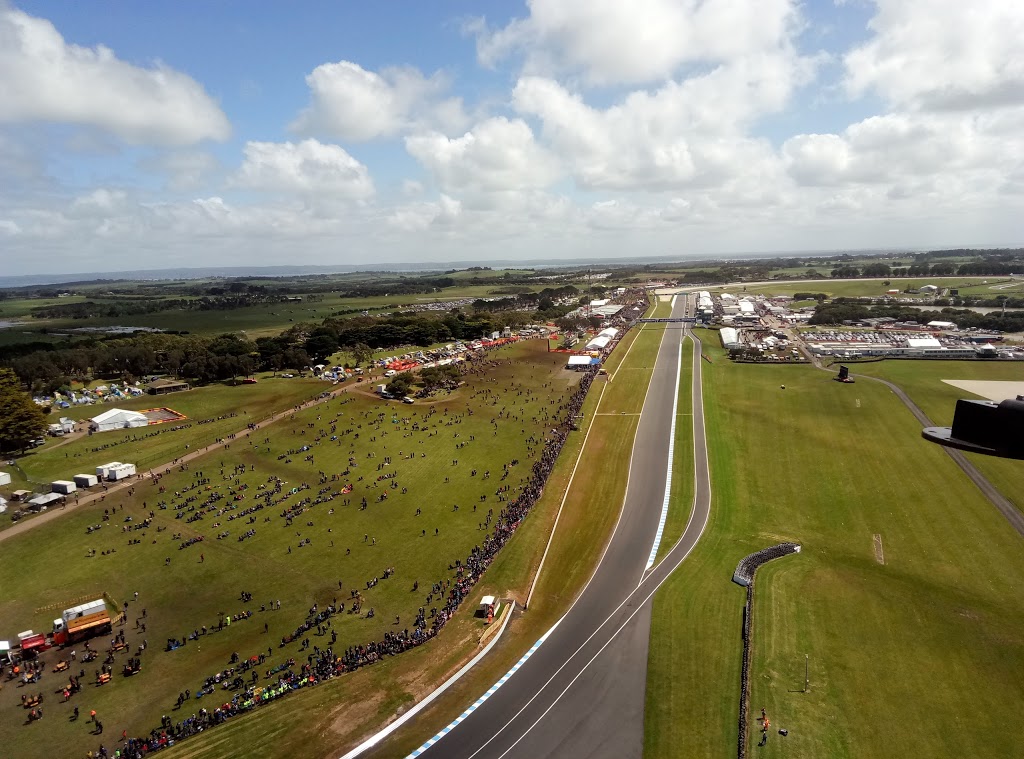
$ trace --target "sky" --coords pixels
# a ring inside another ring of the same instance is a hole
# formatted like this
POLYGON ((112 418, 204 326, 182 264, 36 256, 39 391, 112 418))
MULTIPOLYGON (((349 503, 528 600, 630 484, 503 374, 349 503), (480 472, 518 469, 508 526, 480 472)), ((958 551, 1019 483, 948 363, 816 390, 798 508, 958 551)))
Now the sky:
POLYGON ((533 0, 526 2, 293 2, 178 0, 172 3, 0 0, 0 267, 6 275, 213 266, 320 265, 659 256, 713 256, 749 252, 1021 245, 1024 237, 1024 1, 1012 0, 533 0))

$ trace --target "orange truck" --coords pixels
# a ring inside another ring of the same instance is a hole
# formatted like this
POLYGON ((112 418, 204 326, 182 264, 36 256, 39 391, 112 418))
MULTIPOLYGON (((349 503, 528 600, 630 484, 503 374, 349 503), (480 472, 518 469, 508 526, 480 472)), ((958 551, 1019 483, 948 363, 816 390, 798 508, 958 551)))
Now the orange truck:
POLYGON ((67 609, 63 612, 61 618, 55 619, 53 625, 53 641, 55 645, 67 645, 99 635, 108 634, 112 631, 112 620, 105 603, 101 598, 78 606, 67 609))

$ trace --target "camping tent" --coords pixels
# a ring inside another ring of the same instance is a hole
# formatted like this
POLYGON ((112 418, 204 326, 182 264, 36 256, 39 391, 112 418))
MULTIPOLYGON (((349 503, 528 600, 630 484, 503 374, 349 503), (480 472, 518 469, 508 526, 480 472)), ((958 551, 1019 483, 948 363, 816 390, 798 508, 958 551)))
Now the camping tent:
POLYGON ((119 429, 144 427, 148 425, 149 421, 145 415, 139 412, 114 408, 100 414, 90 420, 90 428, 95 432, 104 432, 119 429))

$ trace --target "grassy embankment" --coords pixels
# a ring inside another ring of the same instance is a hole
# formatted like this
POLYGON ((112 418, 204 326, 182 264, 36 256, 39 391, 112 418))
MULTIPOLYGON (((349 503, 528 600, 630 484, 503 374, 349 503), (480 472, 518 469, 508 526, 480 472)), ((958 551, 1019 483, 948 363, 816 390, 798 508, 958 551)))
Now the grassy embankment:
MULTIPOLYGON (((55 614, 81 597, 106 593, 119 603, 140 591, 139 603, 130 605, 127 632, 133 649, 144 637, 150 641, 141 675, 98 688, 90 686, 70 704, 52 704, 47 742, 22 729, 15 689, 0 690, 0 704, 10 719, 0 720, 0 740, 15 756, 76 755, 96 746, 85 725, 66 721, 74 705, 106 714, 109 731, 146 732, 173 708, 176 695, 187 687, 198 692, 204 677, 228 666, 231 651, 247 656, 271 649, 271 657, 261 672, 290 656, 306 659, 296 643, 280 649, 277 644, 301 623, 310 605, 350 600, 350 590, 360 590, 365 598, 362 615, 343 614, 334 621, 337 652, 395 630, 395 616, 410 628, 418 606, 442 606, 440 600, 424 601, 432 582, 454 575, 447 567, 481 542, 487 510, 501 508, 494 494, 501 483, 517 487, 532 465, 526 437, 543 437, 549 419, 579 377, 562 369, 563 359, 533 341, 491 354, 501 364, 469 379, 460 393, 438 403, 409 406, 379 401, 363 393, 347 394, 260 431, 254 440, 240 440, 193 462, 187 472, 174 471, 160 483, 168 492, 161 495, 153 484, 140 483, 134 496, 113 495, 6 541, 0 559, 0 587, 18 589, 0 602, 7 638, 19 629, 48 629, 55 614), (285 480, 287 489, 306 483, 312 486, 281 503, 235 520, 231 510, 191 522, 157 506, 158 500, 181 503, 183 498, 171 496, 202 476, 211 481, 192 491, 200 504, 218 490, 226 496, 215 508, 256 506, 255 492, 274 475, 285 480), (165 640, 216 624, 222 613, 236 614, 247 608, 257 611, 252 618, 172 652, 161 651, 165 640), (354 484, 354 492, 308 510, 287 527, 282 512, 325 487, 338 492, 346 481, 354 484), (103 509, 117 507, 116 515, 98 532, 86 534, 86 526, 103 522, 103 509), (155 522, 146 530, 123 532, 124 527, 139 524, 152 510, 155 522), (395 566, 396 576, 367 589, 366 582, 395 566), (352 470, 338 481, 318 484, 318 472, 339 473, 352 470), (132 628, 143 607, 148 610, 146 634, 132 628), (282 611, 259 613, 260 604, 281 599, 282 611), (201 535, 205 541, 180 550, 181 541, 201 535), (519 460, 503 482, 501 464, 519 460), (238 600, 243 589, 256 595, 249 605, 238 600), (244 475, 232 475, 234 465, 244 465, 244 475), (378 470, 386 455, 392 457, 392 465, 378 470), (397 471, 394 481, 377 478, 397 471), (390 489, 392 481, 409 490, 390 489)), ((376 666, 356 682, 377 682, 376 666)), ((479 631, 479 622, 468 617, 463 632, 479 631)), ((384 679, 376 693, 385 701, 390 687, 384 679)), ((329 641, 310 632, 311 641, 323 646, 329 641)), ((208 704, 189 702, 188 711, 208 704)))
MULTIPOLYGON (((603 414, 620 409, 601 400, 605 379, 598 378, 582 412, 594 426, 571 436, 541 498, 530 517, 491 566, 478 587, 479 595, 491 594, 525 599, 564 496, 564 503, 543 572, 538 581, 529 612, 515 617, 492 653, 420 715, 413 724, 397 732, 375 752, 380 756, 403 756, 447 724, 504 673, 558 619, 592 573, 617 518, 624 494, 625 477, 638 417, 603 414), (575 480, 566 496, 566 490, 585 438, 587 442, 577 466, 588 478, 575 480)), ((461 611, 433 643, 272 705, 257 717, 246 717, 188 742, 168 753, 168 757, 233 757, 257 750, 269 756, 289 756, 293 745, 305 745, 313 756, 335 754, 391 719, 399 709, 422 697, 452 673, 475 651, 480 626, 468 608, 461 611)), ((627 335, 609 361, 633 366, 634 356, 627 346, 642 333, 639 328, 627 335)), ((635 394, 644 395, 650 374, 634 373, 630 381, 635 394)))
POLYGON ((212 443, 217 439, 244 428, 249 421, 256 422, 311 398, 332 387, 326 382, 306 378, 274 379, 260 375, 258 383, 233 385, 221 383, 163 396, 147 395, 114 403, 75 407, 56 411, 51 415, 54 422, 62 415, 77 420, 89 419, 112 408, 135 410, 168 407, 185 415, 188 419, 134 429, 75 436, 71 438, 48 438, 45 445, 17 459, 19 466, 30 480, 42 483, 84 472, 91 473, 96 466, 114 460, 135 463, 139 470, 167 462, 186 453, 185 444, 192 450, 212 443), (213 419, 201 425, 196 422, 213 419))
POLYGON ((804 552, 768 565, 759 573, 755 607, 751 705, 766 708, 775 728, 788 727, 788 738, 773 733, 762 755, 799 757, 932 756, 1004 757, 1022 754, 1024 741, 1010 729, 1024 696, 1019 673, 1024 667, 1024 560, 1018 536, 939 447, 924 442, 911 415, 885 387, 864 381, 845 387, 810 367, 734 365, 712 344, 704 382, 713 488, 712 518, 699 546, 656 596, 648 676, 645 756, 735 756, 743 591, 729 580, 739 558, 784 539, 801 542, 804 552), (811 691, 803 694, 804 654, 810 655, 811 691), (880 535, 884 564, 875 557, 874 535, 880 535))

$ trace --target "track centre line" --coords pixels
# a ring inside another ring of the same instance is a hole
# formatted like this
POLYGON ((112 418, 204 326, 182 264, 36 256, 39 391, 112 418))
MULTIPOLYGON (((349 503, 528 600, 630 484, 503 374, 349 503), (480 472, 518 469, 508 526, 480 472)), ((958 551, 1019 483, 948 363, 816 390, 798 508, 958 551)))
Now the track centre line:
MULTIPOLYGON (((695 412, 698 402, 701 408, 701 439, 703 440, 705 485, 708 496, 709 507, 698 539, 702 535, 710 516, 710 497, 711 491, 710 470, 706 440, 706 433, 703 422, 702 375, 703 367, 700 356, 701 342, 687 328, 687 336, 695 346, 692 369, 693 373, 691 396, 691 403, 695 412)), ((689 519, 685 528, 676 543, 666 556, 650 572, 658 571, 663 562, 667 559, 683 539, 689 530, 696 512, 698 493, 695 482, 694 496, 689 519)), ((697 414, 691 413, 694 418, 692 431, 694 454, 694 472, 696 477, 697 467, 697 414)))
MULTIPOLYGON (((571 612, 578 602, 584 595, 597 573, 597 570, 603 562, 608 550, 621 523, 627 496, 636 446, 634 437, 634 445, 631 451, 630 465, 627 471, 627 479, 622 504, 619 510, 619 515, 612 533, 605 545, 593 572, 588 580, 565 613, 555 623, 531 648, 528 652, 532 655, 554 630, 571 612)), ((557 675, 594 636, 607 622, 610 616, 592 634, 537 691, 525 705, 483 745, 471 756, 475 756, 488 745, 491 741, 514 721, 522 711, 528 707, 557 675)), ((449 732, 462 721, 463 717, 449 724, 446 728, 431 739, 429 746, 425 743, 415 751, 407 755, 406 759, 414 759, 449 732)), ((652 370, 651 376, 642 406, 642 411, 646 408, 651 387, 654 383, 653 381, 654 371, 652 370)), ((497 689, 492 686, 481 700, 474 704, 473 710, 497 689)), ((504 682, 514 673, 511 669, 499 682, 504 682)), ((669 331, 665 330, 662 335, 662 343, 669 331)), ((620 604, 613 613, 617 613, 623 604, 620 604)), ((619 368, 625 361, 625 355, 619 368)), ((349 759, 346 755, 343 759, 349 759)))
MULTIPOLYGON (((673 406, 669 437, 664 496, 661 514, 651 550, 644 572, 650 570, 654 563, 664 531, 670 504, 674 457, 674 446, 676 430, 676 422, 678 406, 678 395, 681 376, 682 340, 680 340, 677 358, 677 369, 673 395, 673 406)), ((641 574, 641 583, 644 578, 641 574)))
MULTIPOLYGON (((688 549, 679 557, 674 566, 669 570, 665 574, 655 585, 648 594, 636 607, 629 615, 626 619, 615 631, 605 643, 591 658, 556 698, 552 702, 546 710, 525 730, 507 750, 500 755, 499 759, 508 755, 523 738, 532 731, 556 705, 565 694, 607 647, 629 623, 636 614, 643 609, 653 596, 689 555, 693 551, 706 528, 710 514, 710 509, 708 509, 699 533, 696 537, 692 546, 688 549)), ((645 579, 641 581, 641 585, 605 620, 598 629, 598 631, 627 603, 632 599, 635 594, 640 590, 647 581, 651 575, 649 574, 645 579)), ((563 666, 559 668, 559 672, 597 633, 596 631, 566 662, 563 666)), ((707 493, 710 505, 710 480, 709 469, 705 469, 708 473, 707 479, 708 487, 707 493)), ((534 697, 544 690, 554 677, 554 674, 538 692, 534 697)), ((689 529, 693 518, 694 513, 691 511, 691 518, 683 535, 684 536, 689 529)), ((470 759, 474 757, 488 745, 489 741, 470 757, 470 759)), ((666 559, 670 558, 671 553, 657 565, 661 568, 666 559)), ((699 348, 699 342, 691 337, 695 343, 695 347, 699 348)), ((705 444, 705 463, 707 463, 707 453, 705 444)), ((494 737, 504 729, 504 727, 496 733, 494 737)), ((702 406, 702 394, 700 400, 702 406)), ((694 379, 699 381, 699 377, 694 379)), ((522 708, 517 715, 522 712, 522 708)), ((699 350, 696 352, 699 356, 699 350)))

